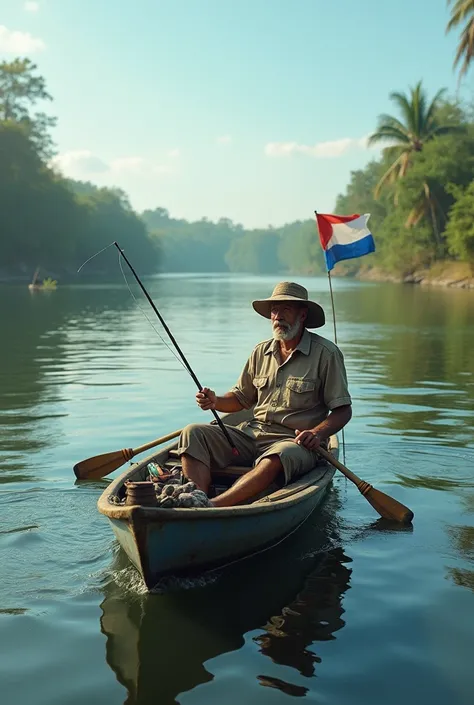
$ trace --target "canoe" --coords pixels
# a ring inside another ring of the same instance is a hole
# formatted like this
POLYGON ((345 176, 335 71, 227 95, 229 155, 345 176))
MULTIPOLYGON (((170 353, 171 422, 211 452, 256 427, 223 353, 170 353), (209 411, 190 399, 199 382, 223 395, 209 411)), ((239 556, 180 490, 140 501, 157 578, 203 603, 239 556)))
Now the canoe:
MULTIPOLYGON (((98 511, 108 517, 117 540, 141 575, 147 588, 151 590, 163 576, 195 573, 222 566, 275 546, 299 528, 309 517, 324 497, 334 474, 334 468, 323 460, 308 473, 283 488, 269 488, 267 493, 246 504, 222 508, 163 508, 150 506, 120 504, 126 493, 125 481, 142 481, 148 479, 147 464, 153 461, 169 468, 180 463, 176 453, 178 440, 134 464, 109 484, 98 500, 98 511)), ((223 487, 229 486, 247 469, 232 466, 213 472, 213 484, 223 487)), ((246 412, 222 416, 225 423, 232 426, 242 422, 246 412)), ((329 449, 337 458, 338 452, 337 437, 330 438, 329 449)))

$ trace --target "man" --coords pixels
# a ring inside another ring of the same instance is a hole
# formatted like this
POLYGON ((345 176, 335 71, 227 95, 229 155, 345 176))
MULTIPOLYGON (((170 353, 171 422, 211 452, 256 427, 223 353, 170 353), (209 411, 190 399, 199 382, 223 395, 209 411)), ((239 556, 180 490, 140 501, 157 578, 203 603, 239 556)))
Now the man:
POLYGON ((325 322, 324 310, 317 304, 309 299, 307 289, 295 283, 283 282, 277 285, 269 298, 252 302, 254 310, 272 322, 273 338, 256 345, 236 384, 225 396, 217 396, 213 390, 205 388, 196 395, 198 405, 204 410, 214 409, 219 412, 230 413, 254 407, 252 419, 235 427, 226 426, 239 455, 236 459, 231 447, 218 425, 192 424, 183 429, 178 448, 185 476, 207 494, 211 481, 210 467, 225 467, 230 464, 253 465, 231 488, 211 500, 214 507, 232 506, 258 495, 280 476, 286 484, 312 469, 320 459, 317 453, 318 447, 347 424, 352 417, 351 404, 342 352, 332 342, 307 330, 323 326, 325 322))

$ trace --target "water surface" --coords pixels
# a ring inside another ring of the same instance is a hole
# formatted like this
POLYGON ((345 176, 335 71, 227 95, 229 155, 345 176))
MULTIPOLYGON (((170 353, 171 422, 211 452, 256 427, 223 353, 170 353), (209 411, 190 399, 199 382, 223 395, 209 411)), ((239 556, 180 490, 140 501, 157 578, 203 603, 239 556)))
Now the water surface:
MULTIPOLYGON (((124 285, 59 287, 56 292, 30 292, 23 286, 0 287, 0 318, 3 330, 0 371, 0 650, 0 686, 4 705, 81 705, 89 702, 109 704, 288 703, 297 698, 333 705, 393 705, 400 703, 470 705, 473 699, 474 607, 474 296, 472 292, 334 280, 339 343, 345 355, 355 414, 345 433, 346 464, 366 480, 414 509, 414 526, 400 531, 383 523, 350 482, 338 475, 321 511, 279 548, 222 571, 213 571, 194 581, 166 580, 159 585, 157 594, 147 595, 137 575, 117 546, 106 519, 97 513, 96 500, 109 480, 77 484, 71 468, 77 460, 105 451, 135 446, 206 417, 194 404, 195 385, 143 315, 124 285)), ((146 281, 151 295, 203 384, 224 392, 234 383, 252 346, 269 335, 269 323, 252 312, 250 301, 270 294, 275 278, 188 275, 156 278, 146 281)), ((326 278, 300 279, 329 313, 322 335, 333 338, 326 278)), ((141 306, 151 319, 153 313, 143 298, 141 306)))

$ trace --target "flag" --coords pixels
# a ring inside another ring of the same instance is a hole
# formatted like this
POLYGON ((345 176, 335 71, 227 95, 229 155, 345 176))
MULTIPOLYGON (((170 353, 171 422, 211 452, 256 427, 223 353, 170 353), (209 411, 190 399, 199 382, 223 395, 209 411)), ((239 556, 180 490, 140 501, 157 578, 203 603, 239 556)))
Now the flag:
POLYGON ((325 254, 327 268, 330 272, 337 261, 364 256, 375 251, 375 244, 371 233, 366 224, 371 214, 342 216, 316 213, 316 217, 321 244, 325 254))

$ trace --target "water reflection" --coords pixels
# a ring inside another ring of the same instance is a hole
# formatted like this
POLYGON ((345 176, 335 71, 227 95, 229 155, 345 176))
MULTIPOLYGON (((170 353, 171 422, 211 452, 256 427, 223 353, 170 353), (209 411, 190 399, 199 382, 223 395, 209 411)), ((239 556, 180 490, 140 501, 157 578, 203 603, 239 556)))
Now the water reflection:
MULTIPOLYGON (((192 382, 149 326, 125 287, 60 287, 50 296, 30 296, 26 287, 1 287, 0 312, 5 343, 0 350, 0 479, 2 499, 2 627, 10 622, 3 669, 9 680, 1 695, 9 701, 33 702, 29 689, 54 683, 53 699, 71 705, 84 699, 84 672, 98 700, 117 702, 114 672, 125 689, 128 705, 190 701, 238 702, 249 684, 256 701, 264 703, 290 695, 331 703, 368 703, 391 682, 383 697, 387 704, 403 702, 408 686, 420 703, 469 703, 472 699, 472 602, 474 587, 472 519, 473 495, 474 377, 472 292, 439 290, 335 281, 338 333, 348 367, 355 413, 346 435, 348 467, 415 510, 417 523, 396 535, 382 521, 367 525, 375 515, 352 486, 341 490, 344 506, 332 505, 321 532, 316 522, 294 542, 280 546, 277 557, 264 556, 205 579, 202 586, 178 593, 170 587, 160 595, 142 596, 135 572, 121 553, 114 562, 112 578, 102 579, 110 561, 111 529, 97 513, 96 500, 108 481, 73 486, 72 465, 84 457, 149 440, 197 418, 192 382), (103 639, 97 634, 96 592, 99 583, 102 604, 101 628, 106 636, 108 666, 102 660, 103 639)), ((252 313, 249 301, 269 294, 276 278, 191 276, 150 280, 146 286, 201 380, 223 390, 233 383, 254 343, 268 336, 268 322, 252 313)), ((326 279, 301 280, 327 311, 331 311, 326 279)), ((322 334, 332 338, 330 316, 322 334)), ((153 316, 145 300, 141 305, 153 316)))
POLYGON ((465 569, 457 568, 448 568, 448 574, 453 581, 456 586, 467 588, 474 592, 474 570, 465 569))
MULTIPOLYGON (((295 669, 303 676, 309 678, 315 675, 315 663, 321 663, 321 658, 308 648, 315 643, 335 639, 335 633, 344 626, 342 602, 342 596, 349 587, 351 571, 345 564, 352 561, 341 548, 336 548, 323 555, 318 565, 313 568, 304 579, 303 589, 297 594, 295 599, 288 604, 277 614, 272 616, 265 625, 263 633, 254 639, 259 644, 261 652, 277 664, 289 666, 295 669)), ((277 688, 291 695, 304 695, 308 689, 268 676, 261 675, 259 679, 261 684, 277 688)))
POLYGON ((342 347, 348 360, 349 378, 355 381, 352 388, 356 402, 370 404, 371 410, 367 424, 377 432, 392 433, 398 437, 435 440, 438 444, 464 446, 471 445, 474 431, 474 359, 472 353, 472 332, 474 324, 474 308, 470 297, 459 291, 422 290, 418 287, 401 287, 394 284, 378 287, 362 287, 357 293, 342 291, 337 294, 339 316, 350 324, 342 328, 342 347))
MULTIPOLYGON (((462 525, 460 526, 449 526, 447 530, 457 555, 474 565, 474 525, 462 525)), ((474 569, 453 567, 448 568, 448 574, 456 585, 470 589, 474 592, 474 569)))
MULTIPOLYGON (((205 585, 186 590, 178 583, 178 590, 169 589, 159 595, 137 595, 118 585, 125 560, 120 550, 116 556, 113 577, 104 587, 101 628, 107 637, 107 660, 118 680, 127 690, 126 705, 147 705, 158 701, 164 705, 177 702, 177 696, 213 679, 213 674, 204 665, 212 658, 242 648, 246 634, 254 630, 262 630, 255 638, 262 654, 277 663, 287 665, 308 678, 314 674, 314 664, 321 659, 308 649, 313 643, 336 638, 336 633, 344 626, 342 598, 349 585, 351 570, 346 566, 351 560, 336 543, 339 533, 334 513, 336 499, 334 490, 327 506, 319 516, 276 549, 227 569, 221 573, 204 576, 205 585)), ((263 674, 258 677, 261 685, 275 687, 295 695, 302 695, 305 689, 285 681, 263 674)))
POLYGON ((68 413, 62 405, 67 399, 67 392, 73 384, 92 380, 95 374, 103 375, 110 362, 106 366, 102 349, 110 351, 112 331, 117 334, 113 343, 114 357, 130 339, 126 332, 126 323, 122 314, 133 305, 127 292, 117 287, 108 289, 84 288, 61 288, 49 295, 37 294, 32 296, 26 287, 2 287, 0 299, 0 315, 4 339, 9 341, 0 348, 0 455, 2 462, 1 482, 22 482, 33 479, 33 466, 30 455, 58 445, 62 440, 61 426, 68 413), (94 369, 94 357, 100 361, 98 367, 94 369))

